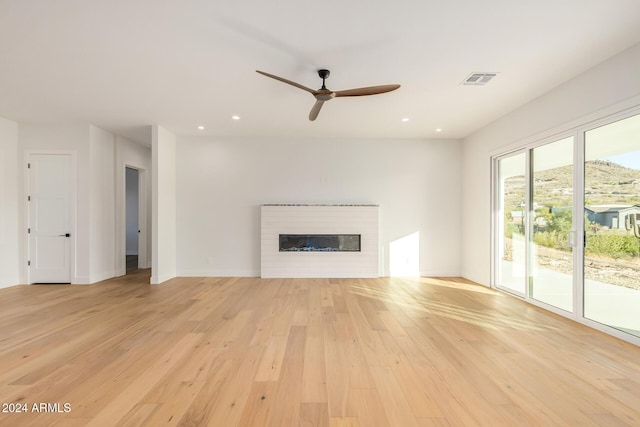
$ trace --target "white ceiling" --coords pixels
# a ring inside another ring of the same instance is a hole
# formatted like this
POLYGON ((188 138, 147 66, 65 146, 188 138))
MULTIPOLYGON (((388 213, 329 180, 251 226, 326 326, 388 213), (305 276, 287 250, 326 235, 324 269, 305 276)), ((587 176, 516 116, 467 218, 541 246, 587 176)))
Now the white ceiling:
POLYGON ((461 138, 593 66, 640 41, 640 0, 481 0, 403 0, 329 0, 318 2, 303 0, 194 0, 190 1, 128 0, 0 0, 0 116, 23 123, 90 123, 142 142, 149 137, 145 126, 158 123, 176 134, 195 134, 279 137, 348 137, 461 138), (311 94, 255 73, 256 68, 319 89, 318 67, 332 70, 326 86, 334 90, 395 83, 403 85, 398 91, 374 96, 336 99, 325 105, 315 123, 306 118, 314 102, 311 94), (460 84, 472 71, 499 72, 487 86, 464 86, 460 84))

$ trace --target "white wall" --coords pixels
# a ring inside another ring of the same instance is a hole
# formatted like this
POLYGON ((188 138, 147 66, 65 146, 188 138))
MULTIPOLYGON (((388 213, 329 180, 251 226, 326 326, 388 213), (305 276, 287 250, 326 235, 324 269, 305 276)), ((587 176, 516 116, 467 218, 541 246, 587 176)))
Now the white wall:
POLYGON ((461 143, 453 140, 311 139, 215 138, 179 136, 177 143, 177 274, 181 276, 201 275, 220 276, 260 276, 260 205, 269 203, 380 204, 380 234, 382 274, 389 274, 389 246, 393 242, 419 232, 419 268, 422 275, 456 276, 461 274, 460 249, 461 199, 461 143))
POLYGON ((115 257, 116 275, 124 275, 126 271, 125 259, 126 249, 126 224, 125 220, 126 212, 126 206, 125 202, 126 192, 125 167, 131 167, 138 170, 141 186, 140 203, 139 207, 140 211, 140 240, 147 243, 138 248, 139 265, 146 268, 151 267, 151 165, 151 149, 119 136, 116 139, 116 167, 115 175, 116 195, 116 253, 115 257))
POLYGON ((0 288, 19 284, 19 228, 20 230, 18 188, 19 184, 18 173, 18 125, 14 122, 0 118, 0 288))
POLYGON ((139 193, 139 187, 138 172, 136 169, 126 168, 125 179, 126 194, 125 198, 126 210, 125 220, 126 224, 126 255, 138 255, 138 251, 139 209, 138 205, 139 193))
MULTIPOLYGON (((25 166, 29 153, 70 153, 74 156, 76 185, 74 217, 76 225, 72 235, 74 249, 72 283, 92 283, 115 276, 115 224, 116 220, 115 201, 115 135, 91 125, 44 125, 20 124, 18 136, 20 150, 18 154, 19 165, 25 166)), ((21 272, 20 281, 26 284, 26 234, 20 238, 20 258, 19 263, 21 272)), ((26 200, 26 187, 24 172, 19 174, 19 200, 26 200)), ((20 215, 20 229, 26 229, 26 203, 19 203, 20 215)))
MULTIPOLYGON (((26 187, 24 170, 30 152, 39 153, 70 153, 74 156, 76 179, 75 218, 77 227, 72 232, 72 245, 75 255, 72 259, 72 283, 90 283, 90 230, 91 226, 90 215, 90 195, 91 191, 90 168, 90 137, 88 125, 43 125, 19 124, 19 164, 23 171, 19 174, 20 182, 19 186, 20 200, 26 200, 26 187)), ((20 257, 21 283, 26 283, 27 276, 26 233, 20 238, 20 257)), ((26 229, 26 202, 19 204, 20 212, 21 230, 26 229)))
POLYGON ((159 284, 176 276, 176 137, 165 129, 157 125, 152 128, 152 243, 152 269, 151 284, 159 284))
POLYGON ((89 283, 94 283, 115 276, 115 143, 115 135, 92 125, 89 126, 90 140, 90 183, 91 187, 90 196, 90 278, 89 283))
POLYGON ((490 241, 491 201, 490 160, 491 156, 587 123, 594 120, 640 105, 640 43, 632 47, 498 120, 464 140, 463 147, 463 214, 462 234, 463 238, 462 273, 464 277, 486 285, 490 285, 490 241))

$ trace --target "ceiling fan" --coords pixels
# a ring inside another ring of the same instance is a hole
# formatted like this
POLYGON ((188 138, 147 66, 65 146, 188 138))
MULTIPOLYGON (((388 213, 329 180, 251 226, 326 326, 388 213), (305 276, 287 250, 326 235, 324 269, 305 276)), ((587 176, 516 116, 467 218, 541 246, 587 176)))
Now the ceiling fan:
POLYGON ((330 76, 330 71, 325 69, 318 70, 318 76, 322 79, 322 88, 315 90, 284 78, 258 70, 255 72, 283 82, 311 93, 317 99, 309 114, 309 120, 314 121, 317 117, 324 103, 336 97, 360 96, 380 94, 392 91, 397 89, 401 86, 398 84, 374 86, 338 91, 332 91, 326 88, 325 81, 330 76))

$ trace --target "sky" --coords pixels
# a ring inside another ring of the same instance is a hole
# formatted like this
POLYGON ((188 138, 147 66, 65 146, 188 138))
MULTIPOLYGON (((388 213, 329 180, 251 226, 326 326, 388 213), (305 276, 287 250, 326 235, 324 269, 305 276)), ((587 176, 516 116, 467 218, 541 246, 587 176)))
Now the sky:
POLYGON ((640 151, 634 151, 636 152, 625 153, 625 154, 608 157, 605 159, 617 164, 633 169, 640 170, 640 151))

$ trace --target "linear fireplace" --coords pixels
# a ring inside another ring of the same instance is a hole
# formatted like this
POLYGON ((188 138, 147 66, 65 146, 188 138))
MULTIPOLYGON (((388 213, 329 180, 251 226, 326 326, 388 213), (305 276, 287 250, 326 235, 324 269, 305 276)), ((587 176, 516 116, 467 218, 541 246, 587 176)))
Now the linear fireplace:
POLYGON ((379 205, 301 205, 261 205, 261 278, 367 278, 379 276, 379 205))
POLYGON ((279 234, 279 252, 361 252, 361 234, 279 234))

